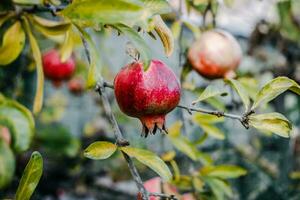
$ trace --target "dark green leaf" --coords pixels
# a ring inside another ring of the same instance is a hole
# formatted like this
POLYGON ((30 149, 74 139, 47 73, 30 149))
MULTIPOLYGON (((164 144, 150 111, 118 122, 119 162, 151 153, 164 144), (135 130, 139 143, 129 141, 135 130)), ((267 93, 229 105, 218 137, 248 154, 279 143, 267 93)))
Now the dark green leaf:
POLYGON ((7 185, 9 183, 10 183, 13 178, 13 177, 15 170, 15 159, 13 153, 8 145, 0 138, 0 189, 7 185))

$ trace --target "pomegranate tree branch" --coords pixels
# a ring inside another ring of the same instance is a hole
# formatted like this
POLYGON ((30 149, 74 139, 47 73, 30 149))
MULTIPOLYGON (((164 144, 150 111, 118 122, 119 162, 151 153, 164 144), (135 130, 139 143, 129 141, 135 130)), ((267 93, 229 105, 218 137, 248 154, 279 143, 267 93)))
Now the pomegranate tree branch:
POLYGON ((184 106, 183 105, 179 105, 176 107, 183 109, 187 111, 191 114, 193 113, 191 112, 198 112, 207 114, 214 115, 218 117, 225 117, 233 119, 240 121, 243 126, 247 129, 249 128, 249 122, 248 124, 249 118, 248 120, 249 115, 253 114, 254 112, 255 111, 251 111, 247 112, 241 116, 239 115, 232 114, 223 112, 224 111, 217 111, 209 110, 201 108, 197 108, 184 106))
MULTIPOLYGON (((113 128, 116 139, 116 142, 118 146, 128 146, 129 142, 124 138, 114 115, 111 108, 109 100, 106 93, 105 88, 109 85, 104 82, 102 77, 100 77, 100 81, 96 84, 95 91, 98 92, 102 100, 103 106, 105 113, 109 119, 113 128)), ((143 200, 149 200, 149 194, 148 192, 143 185, 143 182, 132 160, 128 155, 123 152, 122 151, 123 156, 127 163, 131 174, 138 188, 138 189, 142 195, 143 200)), ((91 63, 90 54, 90 53, 86 39, 81 34, 81 38, 83 42, 88 62, 91 63)))

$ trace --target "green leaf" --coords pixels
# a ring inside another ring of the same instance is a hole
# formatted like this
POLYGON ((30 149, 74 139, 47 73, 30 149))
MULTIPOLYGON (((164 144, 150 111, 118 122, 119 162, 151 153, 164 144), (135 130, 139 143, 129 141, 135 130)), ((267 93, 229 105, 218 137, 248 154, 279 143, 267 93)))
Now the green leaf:
POLYGON ((39 152, 35 151, 36 152, 33 152, 29 161, 24 171, 17 190, 16 195, 16 200, 29 200, 38 184, 43 172, 43 160, 41 155, 39 152))
POLYGON ((44 0, 13 0, 14 3, 21 4, 33 5, 36 4, 43 4, 44 0))
POLYGON ((147 166, 153 170, 161 177, 166 181, 170 181, 172 179, 172 175, 167 165, 156 155, 154 153, 147 150, 137 148, 127 147, 122 147, 119 149, 131 157, 134 157, 139 161, 147 166))
POLYGON ((153 17, 154 29, 160 38, 160 39, 163 44, 166 56, 171 56, 174 50, 174 40, 173 35, 171 31, 162 19, 160 15, 157 15, 153 17))
POLYGON ((37 70, 37 77, 36 92, 34 100, 33 111, 34 114, 38 114, 41 111, 43 103, 44 80, 44 75, 43 70, 41 53, 37 42, 31 31, 30 26, 27 19, 24 16, 23 18, 25 29, 29 38, 29 40, 31 48, 35 62, 37 70))
POLYGON ((29 17, 31 18, 30 19, 33 24, 34 24, 35 28, 39 30, 41 33, 47 37, 50 36, 64 35, 71 27, 71 24, 67 22, 63 21, 54 21, 50 20, 34 15, 29 17))
POLYGON ((91 62, 90 65, 88 72, 87 83, 86 82, 87 88, 94 88, 97 83, 100 79, 101 77, 100 73, 102 64, 101 61, 98 50, 97 49, 90 35, 85 31, 78 26, 76 26, 88 44, 91 62))
POLYGON ((204 124, 202 123, 209 124, 213 124, 217 123, 222 122, 224 121, 224 117, 219 117, 215 115, 213 115, 202 113, 197 113, 193 114, 193 121, 198 124, 204 124))
POLYGON ((227 197, 232 198, 233 195, 231 187, 225 182, 224 181, 217 178, 213 178, 205 177, 204 179, 205 181, 210 187, 217 200, 222 200, 224 199, 224 195, 229 196, 227 197))
POLYGON ((178 137, 174 137, 170 136, 171 137, 168 137, 175 148, 179 151, 183 153, 189 157, 191 159, 195 161, 196 159, 197 161, 197 150, 193 144, 186 138, 182 136, 178 137))
POLYGON ((153 16, 157 14, 163 14, 172 12, 172 10, 167 0, 139 0, 144 3, 143 7, 148 10, 146 11, 153 14, 151 15, 153 16))
POLYGON ((113 26, 121 32, 124 33, 133 44, 138 51, 139 52, 144 64, 144 70, 146 71, 148 68, 150 64, 151 58, 151 51, 150 49, 142 37, 135 31, 131 28, 125 25, 121 24, 116 24, 118 25, 113 26))
POLYGON ((222 89, 221 88, 211 84, 212 85, 207 86, 205 89, 198 98, 198 99, 192 102, 193 105, 201 101, 203 101, 212 97, 215 97, 221 95, 226 95, 227 93, 222 89))
POLYGON ((287 118, 286 117, 279 113, 274 112, 274 113, 261 114, 255 115, 250 115, 249 118, 249 125, 259 130, 264 131, 271 132, 283 137, 289 137, 292 128, 291 124, 287 118))
POLYGON ((20 104, 15 101, 7 99, 1 99, 0 102, 0 124, 7 126, 9 128, 12 135, 13 143, 13 147, 15 151, 20 152, 24 151, 28 149, 32 140, 34 133, 34 120, 32 115, 29 110, 20 104))
POLYGON ((77 24, 84 24, 90 26, 97 25, 101 23, 106 24, 113 24, 118 23, 131 24, 133 25, 135 21, 143 20, 141 19, 143 7, 132 2, 123 0, 116 0, 112 1, 106 0, 86 0, 84 1, 76 1, 66 7, 61 13, 64 16, 69 18, 77 24))
POLYGON ((87 0, 83 1, 76 1, 68 5, 61 13, 62 15, 71 19, 75 23, 80 25, 93 26, 101 24, 116 24, 120 23, 131 27, 135 25, 139 25, 146 29, 148 20, 153 16, 157 14, 162 14, 170 11, 170 8, 167 2, 163 0, 145 0, 141 1, 131 0, 116 0, 112 1, 108 0, 87 0))
POLYGON ((86 148, 84 152, 84 156, 91 159, 98 160, 106 159, 108 158, 116 151, 117 147, 115 144, 108 142, 99 141, 93 143, 86 148))
POLYGON ((300 30, 299 26, 294 19, 292 13, 292 2, 291 0, 287 1, 280 1, 277 3, 278 11, 280 19, 280 33, 286 38, 299 43, 300 34, 300 30))
POLYGON ((224 179, 237 178, 241 176, 246 175, 247 171, 244 169, 240 167, 231 165, 220 165, 218 166, 206 166, 202 168, 201 169, 200 171, 201 175, 205 176, 216 177, 222 179, 224 179))
POLYGON ((19 21, 17 21, 4 33, 2 41, 2 45, 0 48, 0 65, 6 65, 12 62, 19 56, 22 51, 24 47, 25 41, 25 34, 19 21))
POLYGON ((300 95, 300 87, 295 81, 290 79, 286 77, 278 77, 272 80, 263 87, 258 93, 255 101, 251 108, 252 110, 258 107, 267 103, 275 98, 279 95, 287 90, 290 90, 294 92, 299 95, 300 95))
POLYGON ((4 187, 12 181, 15 170, 15 160, 14 155, 9 146, 1 139, 0 140, 0 189, 4 187))
POLYGON ((249 109, 250 103, 250 99, 248 94, 246 90, 240 82, 236 80, 232 79, 226 79, 225 81, 231 85, 231 86, 237 93, 240 97, 245 107, 245 111, 248 111, 249 109))

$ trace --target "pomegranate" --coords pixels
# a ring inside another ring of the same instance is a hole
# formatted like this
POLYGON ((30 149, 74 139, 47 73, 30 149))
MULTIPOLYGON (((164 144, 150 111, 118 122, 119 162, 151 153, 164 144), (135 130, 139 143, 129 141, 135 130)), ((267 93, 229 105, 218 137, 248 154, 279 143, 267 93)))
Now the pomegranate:
POLYGON ((75 70, 75 62, 73 58, 71 57, 66 61, 65 62, 61 62, 60 55, 58 51, 54 49, 53 49, 43 54, 42 60, 43 62, 43 67, 45 76, 51 80, 57 85, 59 86, 59 83, 61 83, 61 81, 69 79, 71 77, 75 70))
POLYGON ((76 95, 80 95, 84 90, 85 89, 85 85, 84 80, 80 77, 76 77, 72 78, 72 79, 68 81, 68 88, 70 92, 76 95))
POLYGON ((11 143, 11 136, 10 132, 8 128, 4 126, 0 126, 0 141, 2 138, 5 143, 6 141, 6 144, 10 145, 11 143))
POLYGON ((165 115, 175 108, 178 104, 180 99, 181 90, 179 82, 172 70, 164 63, 158 60, 152 60, 149 67, 145 72, 143 69, 143 64, 140 62, 134 62, 123 67, 120 72, 116 76, 114 82, 114 88, 116 99, 121 110, 126 114, 133 117, 139 118, 143 125, 143 134, 146 138, 150 132, 150 134, 155 134, 158 129, 167 133, 165 125, 165 115))
MULTIPOLYGON (((162 181, 160 177, 157 177, 153 178, 145 182, 144 181, 144 186, 146 190, 150 193, 162 193, 162 181)), ((152 196, 148 199, 151 200, 159 200, 159 197, 156 197, 152 196)))
POLYGON ((212 30, 204 33, 201 36, 190 48, 188 52, 188 59, 194 69, 201 75, 209 79, 224 78, 233 78, 235 75, 235 71, 239 64, 241 60, 242 54, 241 48, 239 44, 235 38, 229 33, 224 31, 218 30, 212 30))

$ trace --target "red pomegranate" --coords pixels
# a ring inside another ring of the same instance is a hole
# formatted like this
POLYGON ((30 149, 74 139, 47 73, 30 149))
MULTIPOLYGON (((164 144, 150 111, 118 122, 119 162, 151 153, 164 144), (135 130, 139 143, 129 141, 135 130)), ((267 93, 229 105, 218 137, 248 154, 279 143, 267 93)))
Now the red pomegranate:
POLYGON ((72 79, 68 81, 68 87, 69 91, 75 95, 79 95, 84 91, 85 87, 85 83, 83 79, 84 78, 78 77, 73 77, 72 79))
POLYGON ((181 90, 179 82, 172 70, 164 63, 158 60, 152 60, 149 67, 145 72, 143 69, 143 64, 140 62, 134 62, 122 68, 115 78, 114 85, 115 96, 121 110, 126 114, 133 117, 139 118, 143 125, 143 133, 146 138, 149 134, 155 134, 158 129, 167 132, 165 126, 165 115, 175 108, 178 104, 180 99, 181 90))
POLYGON ((45 76, 51 80, 57 83, 61 82, 61 81, 69 79, 71 77, 75 70, 75 62, 73 58, 71 57, 67 60, 64 62, 61 61, 59 52, 57 50, 53 49, 44 54, 42 59, 43 63, 43 67, 45 76))
POLYGON ((235 38, 229 33, 224 31, 218 30, 212 30, 204 33, 201 36, 190 48, 188 52, 188 59, 194 69, 201 75, 209 79, 224 78, 233 78, 235 75, 235 71, 239 64, 241 60, 242 54, 241 48, 239 44, 235 38))

